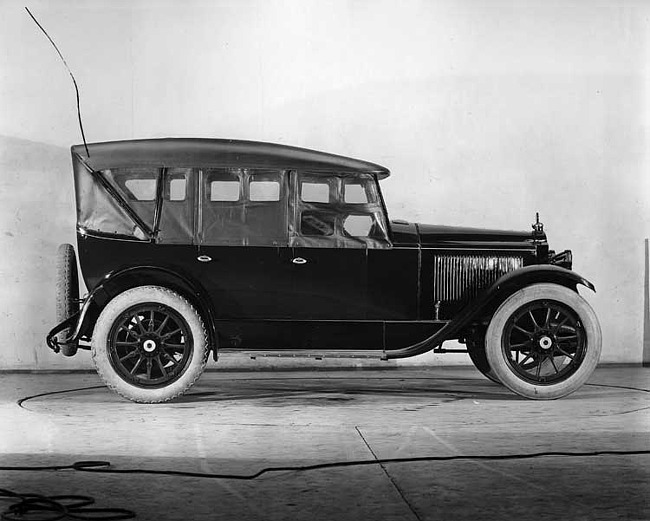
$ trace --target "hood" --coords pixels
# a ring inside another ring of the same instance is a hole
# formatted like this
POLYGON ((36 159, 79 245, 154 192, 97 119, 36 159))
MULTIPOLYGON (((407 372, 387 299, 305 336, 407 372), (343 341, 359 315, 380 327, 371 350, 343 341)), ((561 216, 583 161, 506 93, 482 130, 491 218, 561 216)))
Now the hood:
POLYGON ((536 243, 547 240, 545 234, 526 231, 494 230, 488 229, 420 224, 411 225, 416 229, 420 245, 425 247, 489 249, 534 249, 536 243))

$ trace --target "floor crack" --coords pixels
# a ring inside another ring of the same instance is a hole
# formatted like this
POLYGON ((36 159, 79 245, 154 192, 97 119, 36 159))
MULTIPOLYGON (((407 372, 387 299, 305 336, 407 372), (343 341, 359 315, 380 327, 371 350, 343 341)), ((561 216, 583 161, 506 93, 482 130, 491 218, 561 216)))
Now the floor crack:
POLYGON ((421 517, 418 514, 413 505, 409 502, 404 493, 397 483, 389 473, 384 463, 380 461, 368 442, 361 432, 357 425, 355 429, 372 455, 375 460, 378 461, 381 468, 389 480, 404 502, 418 521, 422 521, 421 517))

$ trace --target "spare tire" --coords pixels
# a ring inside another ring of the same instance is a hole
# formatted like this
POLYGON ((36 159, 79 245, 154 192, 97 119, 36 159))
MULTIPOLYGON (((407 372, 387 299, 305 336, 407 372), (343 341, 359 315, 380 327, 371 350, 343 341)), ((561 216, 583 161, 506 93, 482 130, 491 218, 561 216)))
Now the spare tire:
MULTIPOLYGON (((56 314, 57 322, 60 323, 69 318, 79 311, 79 284, 75 253, 74 248, 71 244, 61 244, 58 248, 57 253, 56 272, 56 314)), ((61 353, 65 356, 72 356, 77 353, 78 346, 78 342, 74 342, 73 344, 61 345, 61 353)), ((73 335, 73 328, 67 328, 59 334, 60 341, 64 342, 73 335)))

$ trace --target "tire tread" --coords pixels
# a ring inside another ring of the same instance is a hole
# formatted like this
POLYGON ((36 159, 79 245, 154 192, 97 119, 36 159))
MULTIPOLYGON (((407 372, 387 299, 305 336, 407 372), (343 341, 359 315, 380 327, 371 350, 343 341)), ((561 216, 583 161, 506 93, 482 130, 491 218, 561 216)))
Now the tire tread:
MULTIPOLYGON (((59 323, 69 318, 78 311, 79 283, 76 261, 76 257, 74 248, 71 244, 65 243, 58 246, 56 261, 56 318, 59 323)), ((65 356, 72 356, 77 353, 78 343, 68 345, 61 345, 61 353, 65 356)), ((69 337, 71 328, 68 328, 60 333, 65 341, 69 337)))

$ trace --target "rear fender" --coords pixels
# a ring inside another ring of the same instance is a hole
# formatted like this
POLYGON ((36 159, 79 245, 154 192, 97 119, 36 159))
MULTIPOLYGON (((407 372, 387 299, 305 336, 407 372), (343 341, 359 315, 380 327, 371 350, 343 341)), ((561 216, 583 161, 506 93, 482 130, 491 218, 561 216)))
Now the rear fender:
POLYGON ((156 285, 165 287, 180 294, 196 307, 206 323, 210 344, 213 350, 213 355, 216 359, 218 340, 215 324, 215 313, 207 293, 198 282, 167 269, 153 266, 139 266, 108 274, 90 293, 83 303, 73 338, 91 338, 95 323, 104 307, 117 295, 134 287, 146 285, 156 285))

